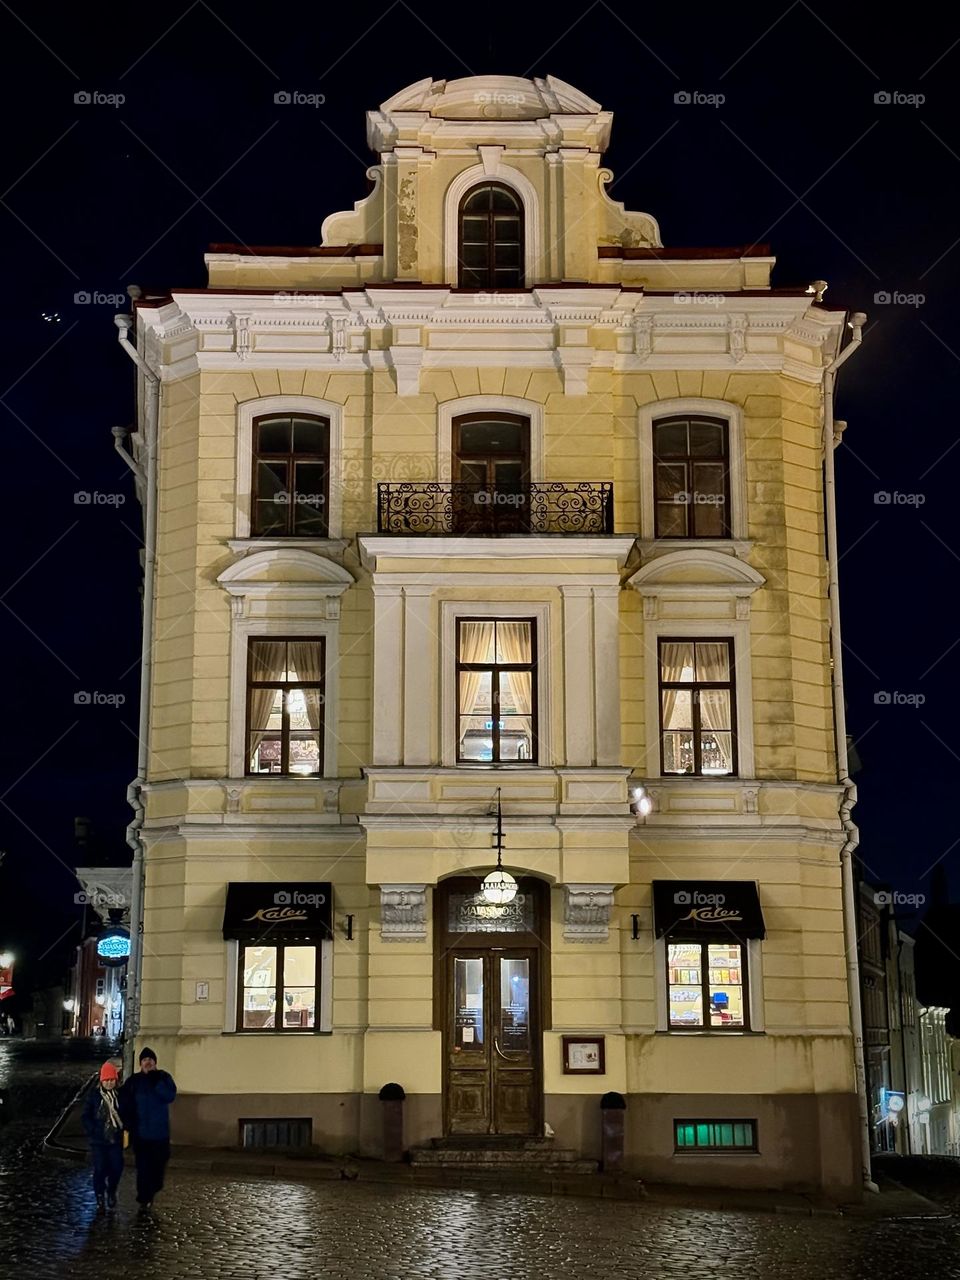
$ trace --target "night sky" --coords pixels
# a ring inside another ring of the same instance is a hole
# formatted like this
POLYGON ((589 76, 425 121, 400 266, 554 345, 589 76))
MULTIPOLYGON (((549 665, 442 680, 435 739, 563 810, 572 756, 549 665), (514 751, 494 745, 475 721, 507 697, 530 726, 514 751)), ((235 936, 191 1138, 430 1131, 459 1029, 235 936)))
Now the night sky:
POLYGON ((595 3, 580 11, 539 4, 474 9, 452 4, 226 6, 30 5, 16 0, 0 9, 4 127, 0 215, 8 294, 2 387, 4 555, 0 591, 5 704, 0 815, 0 942, 22 957, 20 980, 58 980, 79 937, 73 817, 89 816, 96 838, 80 861, 125 861, 126 784, 136 771, 140 515, 130 474, 114 452, 110 427, 133 421, 133 366, 118 347, 113 319, 131 282, 147 289, 205 285, 203 254, 212 241, 315 246, 323 218, 368 193, 364 113, 411 82, 489 73, 560 77, 614 111, 611 195, 658 218, 666 246, 773 244, 780 287, 828 280, 827 302, 869 313, 864 346, 840 375, 837 415, 850 421, 838 459, 841 576, 849 727, 860 759, 858 820, 866 874, 906 893, 928 892, 932 866, 947 866, 954 896, 960 895, 960 864, 952 805, 960 755, 955 729, 957 663, 957 420, 960 338, 948 312, 960 265, 960 118, 956 110, 960 28, 932 4, 891 12, 819 3, 656 6, 595 3), (276 105, 276 92, 324 94, 323 106, 276 105), (114 696, 114 703, 77 705, 79 692, 114 696), (713 104, 675 102, 682 93, 714 96, 713 104))

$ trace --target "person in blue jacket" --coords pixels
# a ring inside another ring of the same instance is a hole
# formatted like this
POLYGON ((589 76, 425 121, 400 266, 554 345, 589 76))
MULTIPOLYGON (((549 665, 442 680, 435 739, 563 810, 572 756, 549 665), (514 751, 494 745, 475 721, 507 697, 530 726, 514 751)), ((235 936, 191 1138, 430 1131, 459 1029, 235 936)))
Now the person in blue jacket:
POLYGON ((90 1143, 93 1162, 93 1181, 98 1211, 116 1207, 118 1185, 124 1168, 123 1147, 123 1125, 118 1106, 117 1086, 119 1077, 116 1067, 109 1062, 104 1062, 100 1069, 98 1086, 87 1094, 81 1114, 81 1121, 90 1143))
POLYGON ((143 1213, 148 1211, 156 1194, 163 1188, 165 1168, 170 1156, 169 1125, 169 1107, 176 1097, 176 1085, 170 1074, 158 1068, 155 1051, 145 1046, 139 1056, 140 1070, 124 1083, 120 1091, 120 1109, 125 1127, 130 1131, 136 1162, 137 1200, 143 1213))

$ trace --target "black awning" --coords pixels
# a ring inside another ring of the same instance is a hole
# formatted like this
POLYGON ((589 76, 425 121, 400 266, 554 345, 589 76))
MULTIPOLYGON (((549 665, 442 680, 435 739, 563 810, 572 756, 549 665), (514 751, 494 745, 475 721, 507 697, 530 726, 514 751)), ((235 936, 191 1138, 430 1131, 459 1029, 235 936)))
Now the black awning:
POLYGON ((655 934, 659 937, 666 935, 677 937, 688 935, 747 939, 765 937, 765 930, 756 881, 695 881, 671 880, 653 882, 655 934))
POLYGON ((332 937, 332 885, 328 882, 232 882, 228 884, 223 924, 223 938, 263 942, 321 941, 332 937))

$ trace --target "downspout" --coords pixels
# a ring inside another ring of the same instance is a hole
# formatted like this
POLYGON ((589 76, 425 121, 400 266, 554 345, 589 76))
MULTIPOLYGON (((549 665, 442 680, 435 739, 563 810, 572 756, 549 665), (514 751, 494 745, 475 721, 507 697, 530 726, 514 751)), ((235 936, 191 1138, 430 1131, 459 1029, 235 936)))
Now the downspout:
POLYGON ((126 831, 127 842, 133 851, 130 941, 131 945, 128 962, 123 1059, 124 1076, 129 1077, 133 1073, 135 1040, 139 1031, 142 964, 143 894, 144 882, 144 848, 141 834, 145 811, 142 790, 147 778, 152 647, 151 640, 155 584, 157 514, 157 452, 160 380, 130 340, 129 332, 133 324, 133 316, 118 313, 115 318, 120 345, 135 363, 144 381, 144 434, 146 450, 146 468, 139 467, 122 448, 122 436, 114 428, 115 446, 128 461, 143 486, 144 522, 144 549, 140 694, 137 777, 127 787, 127 800, 135 814, 126 831))
POLYGON ((862 1009, 856 916, 856 899, 852 857, 859 844, 859 830, 850 816, 857 800, 857 789, 849 774, 844 691, 839 589, 834 451, 839 441, 835 436, 833 405, 837 370, 860 347, 866 316, 859 311, 850 316, 851 340, 824 370, 824 422, 823 437, 825 480, 825 505, 832 672, 832 685, 838 780, 843 789, 839 815, 845 838, 840 854, 847 977, 859 1118, 862 1181, 865 1191, 878 1192, 879 1188, 872 1178, 868 1101, 864 1055, 862 1009))

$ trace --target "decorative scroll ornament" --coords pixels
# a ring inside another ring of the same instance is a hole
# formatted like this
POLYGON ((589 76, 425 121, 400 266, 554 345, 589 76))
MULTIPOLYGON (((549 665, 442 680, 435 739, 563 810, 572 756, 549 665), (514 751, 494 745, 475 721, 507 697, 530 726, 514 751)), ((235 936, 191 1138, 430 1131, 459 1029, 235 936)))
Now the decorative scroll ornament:
POLYGON ((381 886, 381 937, 383 941, 424 941, 427 935, 426 918, 426 884, 393 884, 381 886))
POLYGON ((614 886, 610 884, 569 884, 564 886, 565 897, 564 906, 564 937, 569 941, 606 941, 609 936, 609 927, 614 898, 614 886))

